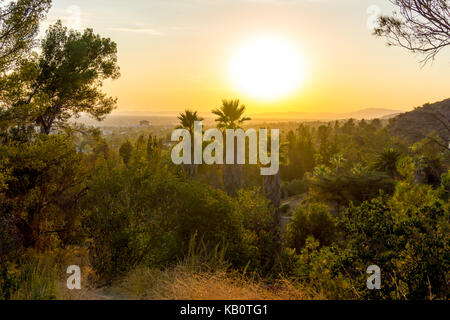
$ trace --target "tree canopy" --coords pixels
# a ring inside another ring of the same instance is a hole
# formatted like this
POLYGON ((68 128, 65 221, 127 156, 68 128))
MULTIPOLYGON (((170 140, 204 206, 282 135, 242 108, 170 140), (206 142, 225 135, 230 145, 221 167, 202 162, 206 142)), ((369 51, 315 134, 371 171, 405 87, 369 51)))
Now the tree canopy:
POLYGON ((35 43, 35 37, 39 28, 39 22, 45 15, 49 9, 51 4, 51 0, 24 0, 10 1, 0 0, 0 73, 4 73, 13 67, 18 58, 28 53, 35 43))
POLYGON ((117 46, 115 42, 94 33, 92 29, 87 29, 83 32, 69 30, 59 21, 47 30, 45 38, 41 42, 39 54, 35 53, 29 58, 21 59, 19 68, 1 81, 2 92, 0 98, 4 104, 2 117, 6 117, 20 124, 29 123, 40 128, 41 133, 49 134, 54 127, 63 128, 69 119, 82 113, 87 113, 98 120, 102 119, 116 107, 117 100, 104 94, 100 89, 105 79, 117 79, 120 75, 117 60, 117 46))

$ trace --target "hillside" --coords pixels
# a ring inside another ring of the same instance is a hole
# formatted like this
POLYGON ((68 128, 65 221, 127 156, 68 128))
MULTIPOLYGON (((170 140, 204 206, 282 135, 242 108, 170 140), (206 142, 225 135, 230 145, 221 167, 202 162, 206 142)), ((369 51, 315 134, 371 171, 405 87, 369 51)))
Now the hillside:
POLYGON ((368 108, 352 112, 342 113, 319 113, 299 112, 277 113, 264 113, 251 115, 252 119, 257 120, 267 119, 278 120, 315 120, 328 121, 337 120, 348 119, 352 118, 358 120, 364 119, 369 120, 377 118, 392 117, 390 116, 398 114, 402 111, 396 110, 387 109, 379 108, 368 108))
POLYGON ((434 131, 438 133, 441 138, 446 142, 450 140, 450 98, 442 101, 431 104, 426 104, 413 110, 413 111, 401 114, 390 120, 388 128, 392 135, 395 135, 404 138, 410 142, 416 142, 422 139, 426 136, 434 131))

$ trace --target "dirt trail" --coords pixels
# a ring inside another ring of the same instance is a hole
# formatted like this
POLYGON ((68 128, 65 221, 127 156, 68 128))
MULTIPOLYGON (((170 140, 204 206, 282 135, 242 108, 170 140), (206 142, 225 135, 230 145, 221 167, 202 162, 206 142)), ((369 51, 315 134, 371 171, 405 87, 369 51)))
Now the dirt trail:
POLYGON ((100 288, 89 292, 90 299, 88 300, 130 300, 130 298, 120 294, 111 291, 110 288, 100 288))

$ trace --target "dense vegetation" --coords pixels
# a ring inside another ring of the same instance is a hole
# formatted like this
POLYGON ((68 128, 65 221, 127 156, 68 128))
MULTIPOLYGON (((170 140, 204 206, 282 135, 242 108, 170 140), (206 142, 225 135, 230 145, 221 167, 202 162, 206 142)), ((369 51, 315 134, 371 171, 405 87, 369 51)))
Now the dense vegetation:
MULTIPOLYGON (((110 284, 138 270, 158 270, 164 274, 172 274, 180 262, 189 265, 199 272, 212 272, 220 268, 225 283, 227 274, 238 275, 246 281, 260 281, 277 286, 289 284, 332 299, 450 299, 449 281, 450 247, 450 153, 448 146, 449 103, 441 103, 438 111, 424 105, 437 125, 408 125, 404 130, 421 132, 407 139, 398 123, 408 119, 417 119, 417 110, 394 119, 388 127, 381 120, 363 121, 348 120, 328 123, 291 123, 281 131, 283 164, 278 175, 262 179, 257 166, 243 165, 193 165, 175 166, 170 159, 171 146, 167 136, 170 131, 149 127, 139 134, 108 135, 100 130, 76 126, 68 120, 84 111, 100 120, 115 107, 116 99, 107 96, 100 90, 102 81, 119 77, 115 43, 88 30, 82 33, 68 30, 58 23, 49 29, 37 52, 28 53, 36 28, 27 29, 28 38, 10 39, 8 45, 29 39, 29 43, 20 43, 2 54, 11 56, 0 61, 0 141, 0 298, 54 299, 58 297, 58 279, 65 276, 66 262, 80 261, 93 270, 97 284, 110 284), (382 289, 370 291, 366 286, 366 267, 376 264, 382 269, 382 289), (304 200, 291 209, 290 197, 302 195, 304 200), (286 230, 282 229, 281 215, 286 215, 289 220, 286 230), (18 50, 24 51, 13 66, 10 61, 18 50)), ((236 100, 224 100, 222 106, 214 111, 219 129, 246 127, 245 107, 236 100)), ((22 5, 32 6, 36 12, 29 23, 36 23, 48 8, 48 1, 17 1, 22 5)), ((188 110, 179 117, 181 127, 192 130, 194 121, 199 119, 196 112, 188 110)))

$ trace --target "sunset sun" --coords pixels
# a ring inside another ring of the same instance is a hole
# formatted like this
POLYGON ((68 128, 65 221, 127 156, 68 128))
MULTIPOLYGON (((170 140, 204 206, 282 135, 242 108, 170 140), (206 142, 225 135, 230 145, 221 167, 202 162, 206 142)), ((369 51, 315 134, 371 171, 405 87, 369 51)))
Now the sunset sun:
POLYGON ((261 37, 252 40, 246 43, 241 47, 237 51, 231 58, 229 71, 230 73, 230 78, 237 90, 254 98, 268 100, 280 99, 289 95, 296 91, 301 85, 305 77, 305 61, 295 47, 288 42, 282 39, 266 37, 261 37))

